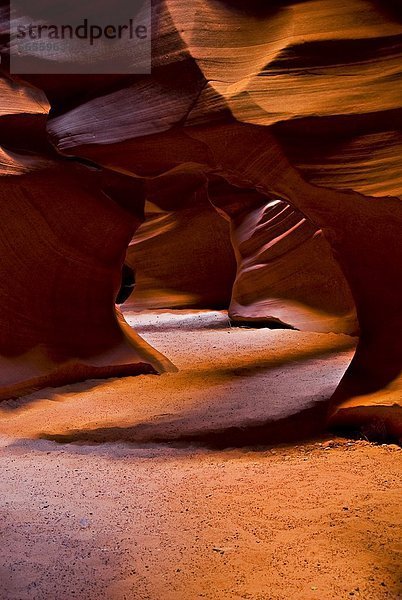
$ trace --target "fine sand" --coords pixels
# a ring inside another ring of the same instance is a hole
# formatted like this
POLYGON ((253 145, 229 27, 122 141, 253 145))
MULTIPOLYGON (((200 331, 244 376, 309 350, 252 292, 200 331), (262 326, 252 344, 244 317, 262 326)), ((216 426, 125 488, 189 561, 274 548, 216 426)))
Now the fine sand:
POLYGON ((289 600, 396 599, 400 597, 401 529, 400 490, 401 450, 394 445, 374 445, 363 440, 353 441, 322 434, 326 402, 349 363, 355 341, 348 336, 281 330, 231 328, 224 312, 126 313, 126 317, 142 336, 173 361, 180 371, 163 375, 95 381, 42 391, 0 404, 0 600, 130 600, 181 600, 206 599, 289 600))

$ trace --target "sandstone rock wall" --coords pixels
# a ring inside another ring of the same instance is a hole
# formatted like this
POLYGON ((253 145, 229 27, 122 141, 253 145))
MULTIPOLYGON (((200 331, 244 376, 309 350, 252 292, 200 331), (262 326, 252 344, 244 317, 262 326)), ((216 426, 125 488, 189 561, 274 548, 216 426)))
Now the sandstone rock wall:
MULTIPOLYGON (((350 287, 361 331, 357 353, 336 394, 336 403, 363 395, 368 399, 399 378, 402 364, 402 322, 400 276, 402 264, 401 162, 402 30, 400 10, 396 2, 368 0, 318 0, 263 2, 219 0, 160 0, 153 3, 153 71, 151 76, 21 76, 22 84, 7 73, 7 47, 3 47, 2 115, 3 173, 2 223, 21 224, 22 235, 2 236, 7 275, 3 280, 3 301, 20 293, 24 298, 24 311, 11 319, 16 339, 27 337, 27 350, 49 345, 31 292, 18 273, 16 284, 9 281, 10 264, 24 260, 31 225, 36 216, 22 209, 34 205, 53 236, 61 226, 53 211, 67 215, 62 237, 79 255, 85 238, 84 253, 95 257, 105 209, 114 225, 104 253, 87 264, 96 274, 95 263, 105 261, 110 269, 110 280, 97 279, 108 307, 103 314, 111 316, 116 285, 112 282, 124 259, 124 249, 135 229, 145 199, 164 198, 166 211, 176 211, 175 204, 208 184, 211 203, 230 220, 232 239, 239 266, 230 310, 236 315, 246 306, 252 318, 263 313, 282 320, 282 307, 294 323, 308 321, 307 312, 314 307, 311 323, 320 321, 319 312, 328 312, 321 323, 333 321, 338 331, 352 326, 350 287), (331 266, 330 280, 336 279, 343 294, 332 298, 310 273, 313 295, 298 317, 294 302, 300 300, 300 290, 293 290, 294 272, 318 250, 329 269, 330 260, 327 243, 347 282, 343 282, 338 269, 331 266), (219 206, 211 185, 218 180, 244 191, 237 196, 234 214, 229 200, 219 206), (69 202, 73 189, 78 198, 81 187, 88 210, 76 221, 69 202), (6 200, 14 190, 19 199, 11 212, 6 200), (56 170, 62 184, 62 193, 50 184, 56 170), (247 267, 257 274, 261 264, 266 269, 262 284, 247 267), (276 270, 272 266, 283 247, 288 248, 276 270), (36 156, 15 158, 20 150, 35 152, 36 156), (181 194, 163 194, 167 182, 181 194), (278 225, 282 208, 290 223, 278 225), (289 272, 289 286, 279 278, 289 272), (275 308, 276 294, 282 299, 275 308), (50 101, 52 113, 46 121, 50 101)), ((84 298, 74 306, 69 302, 71 278, 46 274, 41 282, 38 272, 46 273, 49 260, 42 251, 34 279, 42 288, 58 289, 58 296, 43 305, 50 315, 61 298, 71 309, 65 326, 73 337, 83 338, 80 328, 93 301, 89 283, 76 282, 84 298)), ((61 334, 59 345, 65 360, 77 353, 61 334)), ((58 252, 56 239, 46 251, 66 262, 66 251, 58 252)), ((5 347, 11 334, 10 325, 3 326, 5 347)), ((6 40, 7 16, 1 38, 6 40)), ((112 334, 106 346, 115 347, 112 334)), ((94 348, 100 340, 93 336, 94 348)))

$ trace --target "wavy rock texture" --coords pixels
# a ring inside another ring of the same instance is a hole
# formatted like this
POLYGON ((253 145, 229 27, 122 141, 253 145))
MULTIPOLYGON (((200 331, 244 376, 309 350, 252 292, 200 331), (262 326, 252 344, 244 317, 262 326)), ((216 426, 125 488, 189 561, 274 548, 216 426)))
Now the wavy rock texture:
MULTIPOLYGON (((180 182, 182 197, 208 181, 212 203, 231 220, 232 238, 238 261, 238 274, 230 311, 235 315, 246 302, 252 316, 275 312, 271 317, 302 323, 316 323, 339 330, 354 328, 348 285, 353 296, 361 332, 357 352, 334 397, 338 414, 356 406, 367 415, 366 405, 376 405, 376 418, 396 412, 390 409, 402 388, 397 384, 402 364, 402 320, 399 281, 402 264, 401 151, 401 61, 402 27, 397 3, 369 0, 319 0, 263 2, 234 0, 199 0, 187 4, 179 0, 155 1, 153 9, 153 76, 92 78, 71 78, 71 83, 57 76, 24 77, 44 91, 55 107, 47 131, 58 152, 91 160, 107 172, 116 171, 138 186, 142 180, 146 198, 163 194, 163 179, 180 182), (305 287, 312 282, 314 311, 297 308, 304 295, 282 280, 287 272, 291 278, 298 265, 308 265, 305 287), (331 295, 322 280, 317 289, 312 256, 318 248, 324 265, 332 265, 327 281, 337 282, 339 293, 331 295), (214 199, 214 183, 218 179, 240 189, 234 214, 229 200, 214 199), (257 291, 248 298, 249 270, 258 272, 260 263, 266 265, 262 285, 252 284, 257 291), (346 284, 328 256, 328 243, 345 277, 346 284), (277 293, 288 302, 283 316, 283 305, 271 303, 277 293), (381 395, 379 390, 393 384, 395 393, 381 395), (265 298, 265 286, 269 287, 269 297, 265 298)), ((387 416, 387 428, 396 422, 387 416)))
POLYGON ((179 188, 175 193, 182 199, 180 208, 172 199, 158 199, 158 193, 152 195, 154 201, 176 209, 164 210, 153 203, 147 202, 146 219, 134 236, 127 253, 126 262, 136 273, 135 290, 124 306, 133 310, 164 308, 229 308, 229 315, 234 323, 292 327, 308 331, 356 333, 357 323, 353 300, 346 282, 321 233, 297 211, 281 200, 267 202, 264 196, 259 197, 260 209, 253 209, 256 203, 255 192, 249 190, 243 191, 214 181, 209 188, 209 200, 203 187, 188 198, 179 188), (244 202, 246 208, 237 214, 234 202, 244 202), (235 251, 238 263, 237 274, 231 243, 235 251))
POLYGON ((228 306, 236 273, 236 266, 233 250, 230 242, 229 225, 214 211, 205 193, 198 194, 199 200, 191 197, 183 208, 172 211, 164 210, 148 202, 146 206, 146 219, 134 236, 127 251, 126 263, 134 269, 136 281, 134 291, 124 306, 134 310, 165 308, 208 308, 212 307, 224 309, 228 306))
POLYGON ((334 260, 328 244, 314 225, 286 202, 278 199, 267 201, 267 197, 254 191, 229 186, 221 182, 210 185, 210 201, 231 222, 231 239, 236 252, 238 268, 229 309, 229 314, 233 321, 241 323, 279 325, 310 331, 356 333, 357 323, 352 296, 340 269, 334 260))
MULTIPOLYGON (((152 349, 124 323, 123 317, 115 312, 114 299, 120 283, 120 268, 129 240, 142 219, 143 197, 132 181, 116 174, 110 174, 49 157, 11 152, 3 148, 0 152, 0 220, 2 224, 0 271, 1 275, 0 360, 1 383, 0 398, 16 395, 47 385, 56 385, 81 379, 127 374, 155 373, 169 367, 169 362, 152 349), (138 195, 138 203, 131 203, 130 213, 119 198, 130 193, 138 195)), ((29 88, 16 87, 17 102, 3 105, 6 115, 25 117, 29 110, 34 116, 47 114, 42 103, 37 103, 38 94, 29 88)))

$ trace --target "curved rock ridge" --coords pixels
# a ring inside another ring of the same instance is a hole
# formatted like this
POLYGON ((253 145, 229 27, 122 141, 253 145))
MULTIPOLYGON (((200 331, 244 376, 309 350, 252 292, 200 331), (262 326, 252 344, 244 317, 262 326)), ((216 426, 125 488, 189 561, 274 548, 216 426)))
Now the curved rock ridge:
POLYGON ((134 291, 124 306, 132 310, 164 308, 211 308, 226 309, 229 305, 233 284, 236 274, 236 265, 227 222, 218 215, 209 202, 205 190, 200 190, 197 200, 190 196, 182 208, 170 211, 164 210, 149 202, 146 203, 146 219, 134 235, 127 252, 126 263, 132 267, 136 274, 136 283, 134 291))
POLYGON ((285 201, 278 199, 267 201, 267 197, 252 190, 238 189, 221 183, 210 187, 211 202, 231 221, 231 239, 237 255, 238 267, 228 314, 235 322, 253 324, 276 323, 302 330, 312 331, 357 333, 357 321, 352 296, 341 271, 333 259, 328 243, 313 224, 285 201))
POLYGON ((0 78, 0 118, 3 119, 8 116, 13 116, 36 115, 40 117, 47 117, 50 107, 49 103, 44 92, 34 87, 20 84, 10 79, 0 78))
POLYGON ((254 325, 278 324, 308 331, 357 333, 357 320, 351 295, 342 273, 331 255, 329 246, 319 231, 297 211, 281 200, 269 202, 261 195, 259 208, 254 209, 255 193, 251 190, 240 190, 214 182, 209 188, 209 198, 216 211, 210 205, 203 189, 197 195, 202 198, 201 202, 189 197, 181 210, 165 211, 149 203, 145 222, 137 231, 129 247, 125 262, 136 271, 136 287, 124 307, 135 310, 162 308, 229 308, 229 315, 234 323, 254 325), (236 197, 244 202, 245 210, 235 215, 230 206, 236 197), (237 275, 231 243, 238 261, 237 275), (226 218, 219 218, 218 212, 226 218))
POLYGON ((127 245, 141 220, 140 199, 129 214, 118 202, 120 193, 138 193, 132 183, 115 175, 93 171, 76 164, 52 161, 43 157, 20 155, 2 150, 0 156, 0 221, 3 225, 0 240, 0 304, 0 370, 1 376, 0 399, 14 396, 50 385, 59 385, 84 379, 144 373, 156 373, 172 368, 169 362, 134 333, 114 307, 114 299, 120 284, 119 276, 127 245))
MULTIPOLYGON (((394 196, 402 199, 402 171, 400 165, 400 157, 402 153, 402 127, 398 130, 386 130, 365 135, 356 135, 340 138, 337 144, 329 144, 323 137, 308 149, 304 145, 300 136, 294 134, 290 139, 284 138, 284 144, 293 160, 308 181, 317 185, 341 190, 351 188, 363 194, 376 197, 387 196, 394 196), (385 179, 384 173, 388 174, 385 179)), ((395 115, 395 125, 397 125, 401 115, 395 115)))
MULTIPOLYGON (((74 164, 74 159, 96 165, 99 178, 117 176, 119 183, 112 198, 125 212, 138 211, 144 197, 179 220, 183 205, 196 209, 194 190, 209 184, 209 200, 221 215, 230 220, 231 238, 238 265, 230 308, 233 317, 271 318, 301 326, 352 332, 354 326, 352 294, 360 329, 360 339, 356 354, 335 395, 333 404, 341 408, 357 402, 359 419, 367 412, 364 406, 373 402, 379 408, 374 415, 393 427, 395 410, 384 400, 380 390, 393 386, 392 398, 398 397, 402 364, 402 301, 399 283, 402 264, 401 143, 402 87, 401 67, 402 31, 400 12, 394 2, 367 0, 310 0, 267 3, 223 0, 197 0, 189 5, 178 0, 159 0, 153 4, 153 71, 152 76, 72 78, 71 92, 62 94, 69 81, 55 75, 22 78, 40 87, 55 105, 47 124, 48 135, 57 152, 70 157, 67 169, 92 169, 74 164), (225 182, 226 193, 217 193, 216 181, 225 182), (169 182, 170 194, 163 190, 163 183, 169 182), (318 262, 326 275, 318 275, 318 262), (335 267, 328 248, 339 265, 335 267)), ((122 246, 128 245, 130 236, 122 226, 119 241, 119 269, 122 261, 122 246)), ((162 244, 167 224, 159 220, 162 244)), ((80 244, 79 234, 71 236, 70 245, 80 244)), ((148 227, 148 235, 157 243, 157 236, 148 227)), ((38 174, 24 174, 20 177, 38 179, 38 174)), ((48 185, 47 169, 40 185, 48 185)), ((6 150, 18 150, 18 142, 6 150)))
POLYGON ((334 402, 341 404, 347 399, 355 398, 357 403, 361 402, 360 396, 380 398, 378 391, 394 381, 400 393, 399 377, 402 363, 402 348, 399 342, 402 325, 401 302, 401 293, 398 274, 402 264, 402 250, 399 239, 402 228, 402 207, 399 199, 390 197, 374 198, 351 191, 343 192, 313 186, 303 179, 294 167, 290 165, 280 145, 268 129, 239 124, 194 132, 194 136, 208 144, 222 175, 233 185, 244 188, 253 186, 268 197, 278 196, 285 199, 321 228, 333 251, 348 281, 356 306, 361 332, 356 354, 334 397, 334 402), (254 149, 246 156, 242 150, 242 144, 254 149), (222 145, 223 136, 227 142, 222 145))

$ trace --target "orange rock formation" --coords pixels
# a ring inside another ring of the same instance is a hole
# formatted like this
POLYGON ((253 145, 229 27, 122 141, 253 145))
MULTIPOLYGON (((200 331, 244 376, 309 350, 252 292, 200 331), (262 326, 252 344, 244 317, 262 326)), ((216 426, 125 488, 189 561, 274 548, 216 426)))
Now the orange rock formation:
POLYGON ((125 252, 142 217, 145 198, 153 205, 153 220, 145 223, 134 238, 127 259, 137 265, 150 246, 155 257, 160 252, 165 265, 155 270, 155 258, 146 263, 137 293, 138 306, 155 291, 157 307, 166 290, 176 305, 214 304, 227 301, 233 267, 224 221, 219 226, 205 199, 230 222, 230 236, 238 263, 229 312, 235 320, 277 320, 295 327, 325 331, 356 331, 355 306, 360 330, 359 348, 334 397, 334 423, 381 418, 392 433, 400 428, 402 345, 402 298, 400 282, 402 265, 401 74, 402 27, 398 3, 372 0, 317 0, 264 2, 235 0, 158 0, 153 7, 153 71, 151 76, 89 76, 25 75, 17 81, 3 68, 0 91, 1 195, 1 313, 2 397, 36 386, 108 374, 162 371, 167 362, 127 331, 113 307, 125 252), (183 276, 172 275, 172 283, 167 282, 166 266, 195 235, 222 263, 229 270, 219 290, 198 272, 193 289, 186 279, 195 265, 191 254, 183 276), (181 240, 172 241, 184 215, 196 219, 181 240), (216 241, 207 227, 216 227, 221 239, 216 241))

